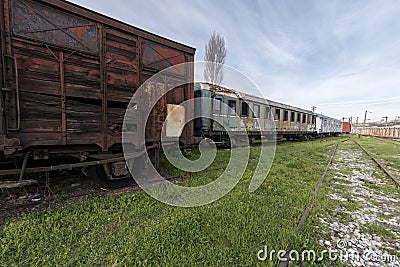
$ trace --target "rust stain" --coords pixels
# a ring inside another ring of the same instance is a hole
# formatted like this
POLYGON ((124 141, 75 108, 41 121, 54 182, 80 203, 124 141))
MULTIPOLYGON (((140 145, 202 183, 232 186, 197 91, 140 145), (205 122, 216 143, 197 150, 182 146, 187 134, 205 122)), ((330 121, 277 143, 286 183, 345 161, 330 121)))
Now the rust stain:
POLYGON ((90 28, 90 26, 82 26, 80 27, 72 27, 68 29, 70 32, 75 33, 77 37, 81 39, 85 33, 87 33, 90 28))

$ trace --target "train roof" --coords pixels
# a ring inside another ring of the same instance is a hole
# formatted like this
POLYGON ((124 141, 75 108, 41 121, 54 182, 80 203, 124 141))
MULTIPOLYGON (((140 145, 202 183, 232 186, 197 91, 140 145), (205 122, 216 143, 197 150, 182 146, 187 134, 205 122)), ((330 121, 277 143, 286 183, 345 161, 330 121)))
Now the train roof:
POLYGON ((316 117, 319 117, 325 119, 329 119, 339 121, 341 122, 341 120, 327 116, 322 114, 316 113, 316 117))
POLYGON ((275 101, 265 98, 260 97, 245 93, 225 87, 221 86, 217 86, 209 83, 199 82, 200 88, 195 86, 195 90, 202 89, 211 90, 230 97, 234 97, 254 102, 257 102, 262 104, 266 104, 271 106, 280 108, 284 109, 288 109, 299 112, 312 114, 312 112, 313 111, 300 108, 286 104, 275 101))

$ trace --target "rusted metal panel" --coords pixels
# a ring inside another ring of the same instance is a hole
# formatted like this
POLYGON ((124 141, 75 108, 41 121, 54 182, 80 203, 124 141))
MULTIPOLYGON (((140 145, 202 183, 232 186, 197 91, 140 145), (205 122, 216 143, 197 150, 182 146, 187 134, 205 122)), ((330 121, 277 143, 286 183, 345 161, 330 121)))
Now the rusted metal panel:
POLYGON ((63 12, 47 5, 42 5, 36 1, 22 0, 12 0, 12 6, 13 34, 33 39, 51 45, 55 45, 74 50, 78 50, 87 52, 97 54, 99 50, 98 34, 97 30, 96 23, 69 13, 63 12))
MULTIPOLYGON (((185 62, 185 57, 183 52, 158 44, 154 43, 150 41, 146 41, 141 45, 143 45, 142 54, 142 59, 144 67, 154 70, 160 70, 185 62)), ((174 71, 182 76, 186 73, 183 67, 177 67, 174 71)))
POLYGON ((69 2, 58 0, 41 0, 40 2, 45 4, 46 3, 50 5, 64 10, 72 13, 103 24, 115 29, 131 34, 135 35, 139 37, 159 43, 177 50, 179 50, 189 54, 194 55, 195 49, 191 47, 163 37, 157 35, 143 30, 128 24, 106 16, 104 15, 69 2))

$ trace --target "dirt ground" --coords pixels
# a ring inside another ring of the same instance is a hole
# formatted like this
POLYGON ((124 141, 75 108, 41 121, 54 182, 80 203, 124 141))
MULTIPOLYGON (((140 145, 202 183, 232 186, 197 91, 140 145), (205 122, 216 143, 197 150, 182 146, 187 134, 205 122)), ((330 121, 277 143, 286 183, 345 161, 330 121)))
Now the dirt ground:
MULTIPOLYGON (((66 206, 98 196, 115 195, 139 192, 141 189, 134 183, 130 186, 117 189, 108 189, 99 187, 94 181, 81 173, 76 171, 63 171, 56 173, 51 173, 47 175, 43 174, 32 177, 29 179, 37 179, 38 183, 33 185, 26 186, 18 188, 6 189, 0 189, 0 223, 7 219, 17 217, 34 212, 42 212, 66 206)), ((183 180, 179 177, 172 177, 168 180, 175 182, 183 180)), ((166 173, 164 176, 169 177, 166 173)))

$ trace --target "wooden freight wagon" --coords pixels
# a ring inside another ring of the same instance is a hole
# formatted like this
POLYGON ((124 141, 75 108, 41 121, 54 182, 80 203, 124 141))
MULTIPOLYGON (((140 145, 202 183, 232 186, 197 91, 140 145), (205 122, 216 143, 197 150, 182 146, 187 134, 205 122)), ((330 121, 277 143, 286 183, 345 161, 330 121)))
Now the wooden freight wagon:
MULTIPOLYGON (((132 95, 143 82, 154 74, 165 68, 194 60, 195 49, 142 30, 71 3, 59 0, 1 0, 0 11, 1 37, 1 51, 0 62, 1 66, 0 117, 0 158, 4 161, 17 160, 18 170, 5 170, 7 165, 3 165, 0 174, 6 175, 30 172, 50 169, 44 167, 40 169, 29 167, 32 159, 43 161, 52 157, 73 156, 78 160, 74 166, 89 166, 95 176, 102 176, 100 180, 119 178, 108 171, 117 169, 119 174, 127 172, 121 170, 125 165, 115 159, 122 159, 122 125, 125 112, 132 95), (102 165, 95 166, 91 160, 101 160, 102 165)), ((194 91, 192 82, 168 92, 153 109, 146 127, 146 143, 148 147, 155 147, 161 135, 162 124, 165 119, 167 111, 167 104, 178 104, 193 97, 194 91)), ((164 93, 168 85, 165 80, 156 84, 137 103, 140 109, 145 101, 164 93)), ((193 68, 186 67, 176 74, 176 78, 191 82, 193 78, 193 68)), ((193 136, 193 124, 188 124, 181 137, 182 142, 191 143, 193 136)))

